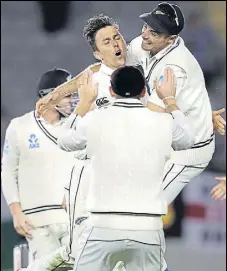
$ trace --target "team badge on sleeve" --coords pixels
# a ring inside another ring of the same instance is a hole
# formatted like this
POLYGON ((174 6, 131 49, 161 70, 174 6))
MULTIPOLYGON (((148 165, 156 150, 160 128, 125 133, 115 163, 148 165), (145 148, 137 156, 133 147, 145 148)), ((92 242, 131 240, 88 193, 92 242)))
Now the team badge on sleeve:
POLYGON ((35 134, 31 134, 29 138, 29 149, 38 148, 40 147, 38 140, 38 139, 35 134))
POLYGON ((4 145, 3 152, 4 154, 8 154, 9 150, 9 146, 8 141, 6 138, 4 145))

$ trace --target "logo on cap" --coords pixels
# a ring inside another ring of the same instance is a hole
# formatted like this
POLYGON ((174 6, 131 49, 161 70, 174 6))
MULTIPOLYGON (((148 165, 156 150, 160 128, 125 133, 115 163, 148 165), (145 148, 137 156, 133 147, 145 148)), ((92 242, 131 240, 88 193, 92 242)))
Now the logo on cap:
POLYGON ((157 15, 159 14, 162 15, 165 15, 165 13, 159 10, 157 10, 153 13, 157 15))

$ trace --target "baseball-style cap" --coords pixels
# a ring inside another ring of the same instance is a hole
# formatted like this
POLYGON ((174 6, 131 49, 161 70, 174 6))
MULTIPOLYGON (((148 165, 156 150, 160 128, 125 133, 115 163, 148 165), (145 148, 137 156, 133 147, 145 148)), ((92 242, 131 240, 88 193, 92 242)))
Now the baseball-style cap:
POLYGON ((145 87, 145 79, 142 73, 136 68, 132 66, 126 66, 119 68, 112 73, 111 78, 111 86, 115 94, 119 95, 119 96, 128 98, 133 97, 140 95, 145 87))
POLYGON ((68 70, 58 68, 54 68, 54 69, 48 71, 43 74, 39 80, 37 90, 40 97, 42 97, 46 95, 52 91, 58 86, 64 83, 72 78, 71 74, 67 71, 68 70))
POLYGON ((160 33, 165 33, 173 35, 177 35, 183 30, 184 26, 184 16, 179 6, 165 2, 163 2, 158 5, 153 11, 149 13, 145 13, 139 16, 143 21, 157 32, 160 33))

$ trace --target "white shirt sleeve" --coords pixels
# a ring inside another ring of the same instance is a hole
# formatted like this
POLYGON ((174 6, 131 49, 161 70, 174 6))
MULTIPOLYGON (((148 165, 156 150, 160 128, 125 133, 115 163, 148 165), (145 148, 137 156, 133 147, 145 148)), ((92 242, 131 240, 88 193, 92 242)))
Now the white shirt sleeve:
POLYGON ((94 110, 89 112, 82 118, 78 115, 72 114, 71 115, 65 124, 63 128, 62 132, 58 138, 58 146, 62 149, 66 151, 76 151, 85 149, 87 144, 87 139, 86 132, 88 123, 90 120, 93 114, 92 112, 96 110, 94 110))
POLYGON ((8 205, 15 202, 20 202, 18 186, 18 171, 20 155, 15 127, 14 129, 13 124, 11 121, 6 131, 5 141, 2 159, 2 190, 8 205))
POLYGON ((195 136, 192 130, 193 130, 190 126, 190 125, 187 121, 187 119, 183 113, 179 110, 175 110, 171 113, 172 115, 174 120, 173 121, 173 129, 172 146, 175 151, 185 150, 186 149, 190 148, 194 144, 194 140, 195 136))
POLYGON ((126 65, 131 66, 137 65, 141 65, 142 63, 142 59, 146 53, 141 47, 142 42, 142 38, 143 37, 139 36, 135 38, 127 45, 127 50, 126 65))

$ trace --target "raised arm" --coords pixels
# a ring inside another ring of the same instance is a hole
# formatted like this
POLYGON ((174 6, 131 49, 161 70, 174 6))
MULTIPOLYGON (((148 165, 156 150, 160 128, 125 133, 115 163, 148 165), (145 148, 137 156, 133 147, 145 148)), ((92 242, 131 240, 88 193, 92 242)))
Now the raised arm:
POLYGON ((93 73, 91 71, 87 71, 83 77, 83 81, 78 89, 79 93, 80 100, 73 112, 67 121, 64 128, 65 132, 61 134, 58 138, 58 146, 62 149, 66 151, 73 151, 82 150, 86 148, 87 141, 86 134, 86 129, 88 124, 91 120, 93 113, 94 115, 95 110, 87 114, 90 110, 97 96, 98 90, 98 85, 93 85, 92 80, 93 73))
MULTIPOLYGON (((159 84, 156 79, 154 82, 155 87, 158 98, 162 101, 165 107, 165 112, 171 114, 174 120, 173 123, 173 128, 172 147, 176 150, 184 150, 189 148, 193 145, 194 141, 194 135, 185 115, 180 111, 177 105, 175 97, 177 88, 176 77, 173 70, 169 66, 164 71, 163 81, 159 84)), ((157 110, 152 110, 155 111, 157 110)), ((162 111, 157 111, 160 112, 162 111)))
POLYGON ((75 77, 59 86, 50 93, 44 97, 39 100, 36 104, 36 112, 37 116, 40 116, 45 114, 53 104, 55 105, 64 97, 72 94, 78 91, 78 87, 80 83, 80 79, 83 74, 88 70, 92 70, 90 71, 95 72, 99 71, 101 65, 102 64, 98 63, 97 64, 93 64, 88 67, 76 76, 75 77))

